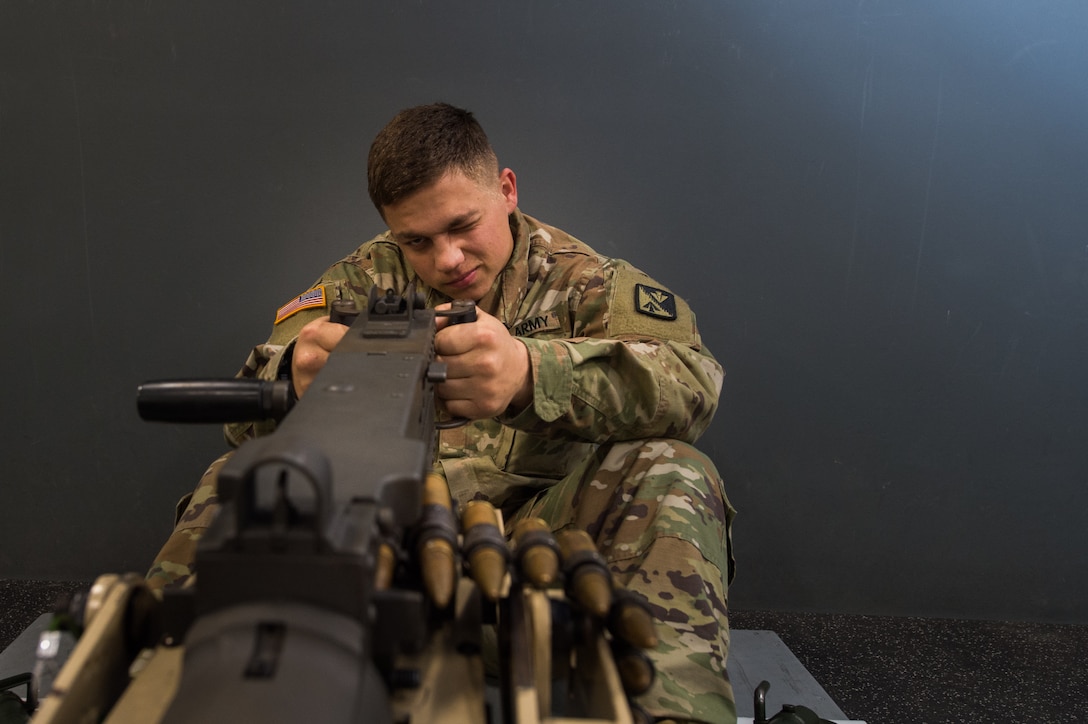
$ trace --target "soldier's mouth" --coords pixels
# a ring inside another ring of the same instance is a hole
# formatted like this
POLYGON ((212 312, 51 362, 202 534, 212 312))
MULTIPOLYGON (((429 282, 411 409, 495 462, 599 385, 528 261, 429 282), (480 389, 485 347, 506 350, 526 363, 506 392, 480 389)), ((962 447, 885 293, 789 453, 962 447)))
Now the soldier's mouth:
POLYGON ((464 289, 473 285, 478 276, 478 269, 474 269, 446 284, 448 287, 456 289, 464 289))

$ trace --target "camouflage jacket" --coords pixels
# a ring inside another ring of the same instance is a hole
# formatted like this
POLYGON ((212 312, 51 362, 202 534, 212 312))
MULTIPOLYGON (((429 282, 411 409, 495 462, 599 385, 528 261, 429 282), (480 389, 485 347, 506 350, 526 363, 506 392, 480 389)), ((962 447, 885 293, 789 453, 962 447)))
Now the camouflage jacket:
MULTIPOLYGON (((580 240, 517 211, 509 216, 515 244, 511 258, 490 292, 478 302, 481 309, 499 318, 529 349, 534 384, 534 403, 517 415, 475 421, 464 427, 441 432, 438 462, 456 499, 484 497, 505 508, 514 507, 564 476, 602 442, 670 437, 692 443, 706 428, 715 412, 723 377, 722 367, 702 345, 689 305, 627 262, 599 255, 580 240)), ((282 309, 269 341, 254 348, 239 376, 273 379, 286 377, 292 346, 302 325, 329 312, 319 301, 351 296, 364 308, 372 284, 402 292, 413 281, 426 296, 428 307, 451 301, 418 280, 387 231, 329 268, 314 284, 311 305, 294 313, 282 309)), ((233 444, 271 430, 271 423, 227 425, 227 439, 233 444)))

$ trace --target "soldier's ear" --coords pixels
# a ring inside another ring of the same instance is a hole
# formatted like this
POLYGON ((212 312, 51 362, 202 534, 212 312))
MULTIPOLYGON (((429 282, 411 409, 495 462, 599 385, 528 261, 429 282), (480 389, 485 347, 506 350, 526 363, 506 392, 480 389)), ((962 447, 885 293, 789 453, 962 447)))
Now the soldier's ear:
POLYGON ((504 168, 499 175, 499 189, 506 202, 506 214, 512 213, 517 206, 518 199, 515 173, 510 168, 504 168))

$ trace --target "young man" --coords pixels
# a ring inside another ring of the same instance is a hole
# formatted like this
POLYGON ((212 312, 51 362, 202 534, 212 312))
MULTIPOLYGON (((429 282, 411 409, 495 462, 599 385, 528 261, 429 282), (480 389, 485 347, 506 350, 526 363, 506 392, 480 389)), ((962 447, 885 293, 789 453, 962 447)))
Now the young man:
MULTIPOLYGON (((478 303, 476 323, 448 326, 440 319, 434 345, 449 374, 436 392, 448 414, 473 419, 471 425, 441 432, 437 467, 457 500, 487 499, 502 510, 509 528, 527 516, 543 517, 556 532, 572 525, 589 531, 620 584, 646 597, 657 619, 656 683, 638 702, 661 720, 731 722, 736 715, 725 667, 728 645, 727 586, 733 572, 728 530, 733 513, 714 465, 691 445, 711 421, 722 383, 722 368, 702 345, 693 315, 684 301, 626 262, 601 256, 580 241, 519 211, 515 172, 499 166, 488 140, 471 113, 442 103, 402 111, 376 136, 368 160, 369 193, 389 229, 330 267, 312 287, 324 289, 280 308, 270 340, 254 349, 240 375, 265 379, 290 379, 301 398, 347 328, 329 321, 325 300, 351 296, 364 304, 372 285, 401 292, 414 281, 432 307, 467 298, 478 303)), ((225 457, 210 467, 148 577, 155 587, 189 576, 194 549, 215 505, 215 476, 225 457)), ((271 423, 227 425, 227 437, 234 445, 271 429, 271 423)))

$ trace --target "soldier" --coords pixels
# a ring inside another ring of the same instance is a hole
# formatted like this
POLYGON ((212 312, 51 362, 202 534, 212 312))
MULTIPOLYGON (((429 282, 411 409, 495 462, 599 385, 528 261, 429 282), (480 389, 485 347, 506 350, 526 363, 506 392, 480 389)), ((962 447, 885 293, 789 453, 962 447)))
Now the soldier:
MULTIPOLYGON (((619 583, 647 599, 657 619, 656 682, 638 702, 660 721, 732 722, 737 718, 725 666, 728 646, 727 587, 734 571, 729 538, 732 510, 712 462, 692 446, 715 413, 723 377, 721 367, 702 344, 692 312, 683 300, 628 263, 599 255, 583 242, 520 211, 515 173, 503 168, 473 114, 443 103, 403 110, 375 138, 368 157, 368 193, 389 229, 329 268, 308 291, 278 309, 270 340, 255 347, 240 373, 242 377, 291 380, 296 394, 302 396, 347 328, 328 320, 330 300, 350 297, 365 305, 371 286, 403 292, 414 281, 431 306, 440 308, 454 299, 474 299, 479 309, 476 323, 449 326, 440 318, 434 346, 450 372, 436 393, 449 414, 473 420, 468 426, 441 432, 437 467, 458 502, 485 498, 503 511, 508 532, 518 520, 540 516, 557 532, 572 526, 588 530, 619 583)), ((210 466, 148 574, 151 586, 177 585, 191 574, 195 546, 215 507, 215 479, 227 455, 210 466)), ((271 422, 227 425, 227 439, 234 445, 273 429, 271 422)))

